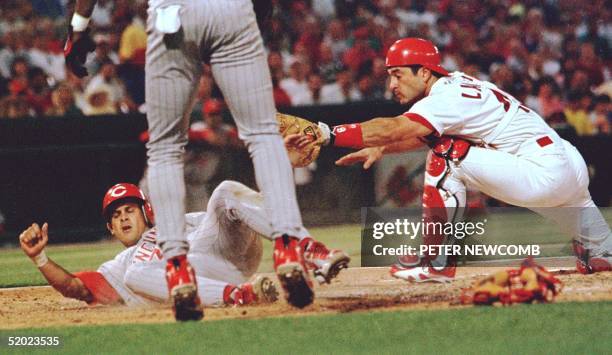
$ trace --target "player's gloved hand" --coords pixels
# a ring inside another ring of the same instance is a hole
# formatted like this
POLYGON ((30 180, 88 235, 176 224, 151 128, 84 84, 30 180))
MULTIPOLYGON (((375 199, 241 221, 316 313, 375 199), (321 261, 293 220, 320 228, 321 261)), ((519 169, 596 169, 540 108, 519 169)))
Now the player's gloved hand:
POLYGON ((46 223, 43 224, 42 229, 37 223, 33 223, 33 224, 21 233, 19 237, 20 245, 25 254, 30 258, 34 258, 41 254, 48 242, 48 224, 46 223))
POLYGON ((70 25, 67 39, 64 48, 65 62, 70 71, 80 78, 87 76, 87 71, 84 66, 88 53, 94 51, 96 47, 95 43, 90 36, 89 29, 87 29, 81 32, 74 31, 70 25))
POLYGON ((276 113, 276 117, 279 124, 279 133, 283 136, 288 153, 292 166, 297 167, 304 167, 315 161, 318 157, 323 140, 323 134, 318 125, 305 119, 295 116, 280 113, 276 113))

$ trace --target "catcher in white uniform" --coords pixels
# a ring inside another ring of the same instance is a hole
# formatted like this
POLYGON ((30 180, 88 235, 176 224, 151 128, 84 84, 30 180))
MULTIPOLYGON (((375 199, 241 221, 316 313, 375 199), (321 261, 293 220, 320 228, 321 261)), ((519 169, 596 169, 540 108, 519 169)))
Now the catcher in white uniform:
MULTIPOLYGON (((405 38, 394 43, 387 53, 386 64, 392 92, 400 104, 413 104, 408 111, 398 117, 376 118, 360 124, 346 124, 331 128, 319 122, 324 144, 361 149, 338 160, 336 165, 348 165, 363 162, 366 169, 385 154, 409 151, 428 145, 431 149, 428 154, 422 203, 424 221, 452 222, 460 218, 466 204, 466 184, 506 203, 528 208, 555 221, 573 237, 578 270, 584 273, 612 270, 612 236, 609 226, 592 200, 588 190, 589 179, 585 162, 575 147, 563 139, 536 113, 490 82, 481 81, 460 72, 449 73, 441 66, 438 49, 429 41, 418 38, 405 38)), ((419 257, 401 259, 390 271, 393 276, 412 281, 448 281, 455 277, 455 264, 442 255, 424 255, 419 257)), ((440 244, 453 239, 445 235, 425 234, 422 239, 425 244, 440 244)), ((292 141, 298 147, 309 140, 303 136, 292 141)))
MULTIPOLYGON (((136 185, 122 183, 109 188, 103 200, 103 212, 109 232, 128 248, 113 259, 102 264, 96 272, 80 272, 73 275, 47 257, 44 250, 48 240, 48 224, 33 224, 20 235, 20 244, 25 253, 32 259, 51 286, 67 297, 75 298, 90 303, 110 304, 123 303, 130 306, 145 305, 169 300, 168 289, 164 278, 165 266, 160 248, 156 244, 156 233, 153 210, 146 197, 136 185)), ((191 264, 196 270, 200 301, 205 305, 244 305, 259 302, 274 302, 279 294, 271 280, 260 275, 253 277, 260 263, 262 255, 262 237, 269 235, 270 224, 265 212, 262 195, 238 182, 224 181, 213 192, 206 212, 191 213, 186 215, 191 264)), ((337 275, 337 263, 344 261, 345 254, 328 251, 324 245, 307 237, 304 243, 304 256, 319 281, 328 281, 337 275)))

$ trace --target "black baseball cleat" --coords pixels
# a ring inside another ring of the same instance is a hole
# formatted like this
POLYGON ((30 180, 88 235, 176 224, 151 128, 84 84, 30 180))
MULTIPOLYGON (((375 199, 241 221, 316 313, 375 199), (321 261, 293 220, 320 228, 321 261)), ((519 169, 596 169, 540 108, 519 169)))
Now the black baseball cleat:
POLYGON ((196 290, 189 288, 175 288, 172 293, 173 307, 176 321, 197 321, 203 319, 203 311, 196 290))

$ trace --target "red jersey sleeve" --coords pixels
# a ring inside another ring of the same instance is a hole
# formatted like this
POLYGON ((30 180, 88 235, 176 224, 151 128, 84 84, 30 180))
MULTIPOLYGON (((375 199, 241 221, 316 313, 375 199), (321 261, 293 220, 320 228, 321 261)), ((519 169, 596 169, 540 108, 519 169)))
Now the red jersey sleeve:
POLYGON ((122 302, 122 299, 112 286, 107 281, 101 273, 93 271, 84 271, 75 273, 74 276, 80 279, 93 296, 93 301, 89 303, 90 305, 101 304, 117 304, 122 302))

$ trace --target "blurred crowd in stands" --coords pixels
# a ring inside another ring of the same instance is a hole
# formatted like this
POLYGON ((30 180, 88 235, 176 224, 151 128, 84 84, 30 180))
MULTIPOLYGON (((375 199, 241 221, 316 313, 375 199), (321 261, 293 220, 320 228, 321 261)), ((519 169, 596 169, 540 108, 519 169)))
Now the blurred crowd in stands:
MULTIPOLYGON (((386 85, 385 54, 390 45, 401 37, 414 36, 432 39, 443 53, 443 65, 450 71, 459 70, 481 79, 489 80, 521 100, 553 125, 571 125, 578 135, 610 134, 612 87, 610 61, 610 48, 612 44, 612 13, 606 0, 461 0, 273 0, 274 12, 263 32, 274 89, 274 97, 278 107, 343 103, 392 99, 386 85)), ((146 43, 145 28, 147 5, 145 0, 99 0, 92 18, 92 35, 98 47, 86 64, 91 75, 80 80, 65 69, 62 49, 71 5, 70 0, 3 0, 0 12, 0 117, 6 118, 116 114, 147 111, 144 101, 144 63, 146 43)), ((200 122, 218 102, 223 97, 215 85, 209 68, 205 66, 192 119, 200 122)))

